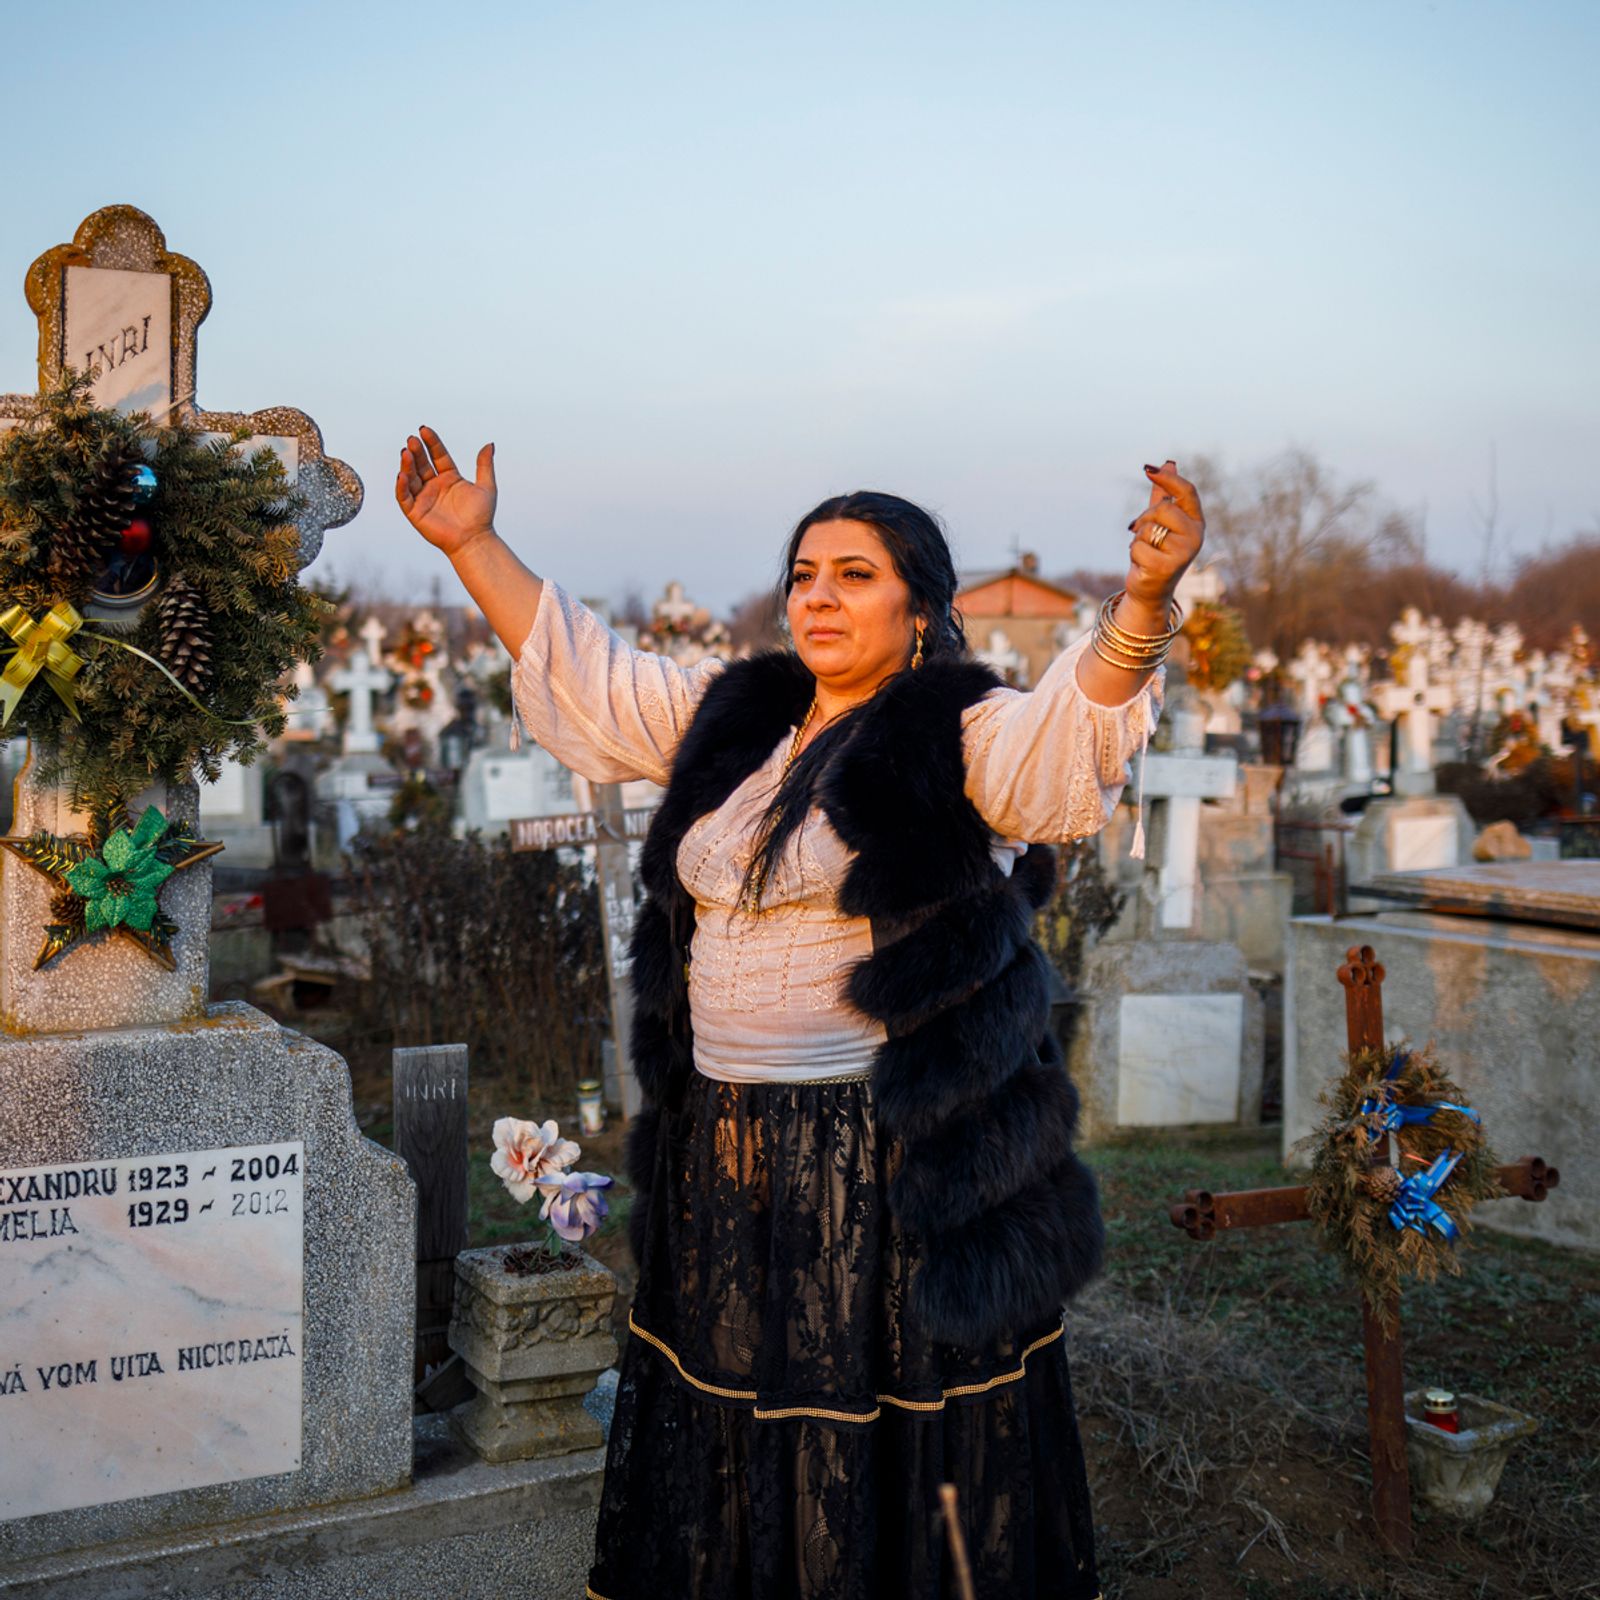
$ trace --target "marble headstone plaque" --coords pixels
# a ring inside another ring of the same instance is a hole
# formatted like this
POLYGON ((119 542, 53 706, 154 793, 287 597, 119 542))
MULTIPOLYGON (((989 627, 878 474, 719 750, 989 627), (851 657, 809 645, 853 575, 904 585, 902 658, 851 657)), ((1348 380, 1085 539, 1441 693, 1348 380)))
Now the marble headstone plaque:
POLYGON ((1231 1123, 1238 1120, 1245 1003, 1241 994, 1197 994, 1193 995, 1123 995, 1120 1004, 1117 1122, 1122 1125, 1177 1126, 1198 1123, 1231 1123))
POLYGON ((1454 866, 1456 862, 1456 819, 1449 815, 1424 815, 1412 817, 1395 817, 1391 824, 1391 854, 1392 870, 1400 872, 1435 869, 1454 866))
POLYGON ((91 267, 65 268, 65 361, 76 368, 95 372, 93 394, 96 404, 129 412, 148 411, 159 423, 172 405, 172 278, 165 272, 125 271, 91 267))
POLYGON ((301 1465, 305 1144, 293 1141, 0 1171, 0 1363, 0 1521, 292 1471, 301 1465))

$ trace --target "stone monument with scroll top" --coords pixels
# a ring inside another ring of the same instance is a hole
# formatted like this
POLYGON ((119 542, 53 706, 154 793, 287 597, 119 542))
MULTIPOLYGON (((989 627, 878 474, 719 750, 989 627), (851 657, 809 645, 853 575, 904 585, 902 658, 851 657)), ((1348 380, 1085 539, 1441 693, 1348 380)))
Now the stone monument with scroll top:
MULTIPOLYGON (((406 1484, 411 1472, 411 1288, 415 1195, 402 1163, 357 1132, 346 1069, 339 1057, 243 1005, 208 1006, 209 863, 200 856, 161 889, 161 909, 175 925, 167 971, 135 940, 92 931, 48 962, 35 956, 52 888, 43 873, 9 850, 0 864, 0 1251, 0 1589, 69 1581, 75 1594, 136 1592, 95 1576, 129 1540, 145 1548, 203 1526, 210 1544, 238 1520, 377 1494, 406 1484)), ((39 322, 39 379, 48 386, 66 364, 93 371, 100 405, 183 417, 221 433, 243 427, 280 449, 307 507, 299 526, 304 560, 360 506, 360 484, 349 467, 325 455, 315 422, 298 409, 208 413, 196 403, 196 332, 211 303, 210 284, 197 264, 168 250, 160 228, 142 212, 120 205, 95 214, 29 269, 26 294, 39 322)), ((42 826, 64 841, 84 826, 67 788, 46 788, 23 775, 11 841, 42 826)), ((168 816, 195 817, 193 784, 155 795, 168 816)), ((1 396, 0 419, 27 416, 23 396, 1 396)))

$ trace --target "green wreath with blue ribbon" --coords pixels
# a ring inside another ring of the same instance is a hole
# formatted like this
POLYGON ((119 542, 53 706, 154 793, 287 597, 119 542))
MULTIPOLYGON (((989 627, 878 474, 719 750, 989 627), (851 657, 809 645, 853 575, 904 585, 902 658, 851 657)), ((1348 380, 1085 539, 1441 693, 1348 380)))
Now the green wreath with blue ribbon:
POLYGON ((87 379, 68 370, 0 440, 0 740, 24 733, 34 738, 42 780, 71 779, 76 801, 87 806, 138 793, 154 782, 216 777, 225 758, 249 760, 283 727, 280 683, 295 662, 317 656, 325 605, 299 581, 298 500, 273 451, 240 452, 241 437, 209 437, 189 425, 155 426, 142 414, 126 415, 95 406, 87 379))
POLYGON ((1344 1075, 1320 1098, 1326 1112, 1315 1130, 1293 1148, 1312 1157, 1307 1208, 1326 1245, 1346 1261, 1374 1312, 1391 1332, 1397 1293, 1404 1277, 1432 1280, 1441 1272, 1460 1273, 1459 1250, 1475 1203, 1503 1193, 1494 1172, 1498 1163, 1486 1140, 1480 1115, 1439 1065, 1431 1046, 1417 1050, 1403 1042, 1350 1055, 1344 1075))

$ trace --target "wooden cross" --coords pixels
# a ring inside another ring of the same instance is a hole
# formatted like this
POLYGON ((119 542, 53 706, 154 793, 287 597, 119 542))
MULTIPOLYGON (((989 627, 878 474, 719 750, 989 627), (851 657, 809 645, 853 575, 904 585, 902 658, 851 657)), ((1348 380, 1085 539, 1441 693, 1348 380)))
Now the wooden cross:
POLYGON ((468 1053, 464 1043, 393 1050, 394 1149, 408 1167, 417 1188, 418 1218, 416 1242, 417 1286, 414 1384, 422 1384, 430 1372, 452 1360, 446 1335, 453 1305, 455 1259, 468 1243, 468 1053))
POLYGON ((642 1104, 629 1053, 633 1008, 629 952, 638 907, 628 843, 645 835, 654 809, 624 809, 620 784, 592 784, 593 810, 552 817, 513 819, 508 826, 514 852, 594 845, 619 1094, 624 1119, 633 1115, 642 1104))
MULTIPOLYGON (((1373 1473, 1372 1506, 1381 1541, 1398 1554, 1410 1554, 1412 1543, 1398 1294, 1387 1307, 1390 1334, 1363 1294, 1358 1294, 1363 1318, 1369 1435, 1373 1473)), ((1171 1221, 1196 1241, 1210 1241, 1218 1231, 1309 1220, 1306 1186, 1295 1186, 1217 1194, 1193 1189, 1168 1209, 1171 1221)), ((1365 1049, 1384 1050, 1382 987, 1384 972, 1371 946, 1350 947, 1337 975, 1346 992, 1348 1046, 1352 1054, 1365 1049)), ((1559 1171, 1535 1156, 1498 1168, 1496 1175, 1505 1195, 1540 1202, 1559 1181, 1559 1171)))

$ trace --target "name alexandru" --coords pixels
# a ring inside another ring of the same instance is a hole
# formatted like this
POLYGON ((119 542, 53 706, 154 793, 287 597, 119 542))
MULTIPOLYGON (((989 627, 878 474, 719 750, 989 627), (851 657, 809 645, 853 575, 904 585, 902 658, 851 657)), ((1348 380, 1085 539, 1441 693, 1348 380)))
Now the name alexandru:
POLYGON ((57 1237, 78 1232, 67 1206, 52 1204, 80 1198, 116 1195, 119 1175, 115 1166, 91 1166, 20 1175, 0 1175, 0 1208, 51 1205, 49 1212, 30 1209, 12 1210, 0 1209, 0 1243, 57 1237))

